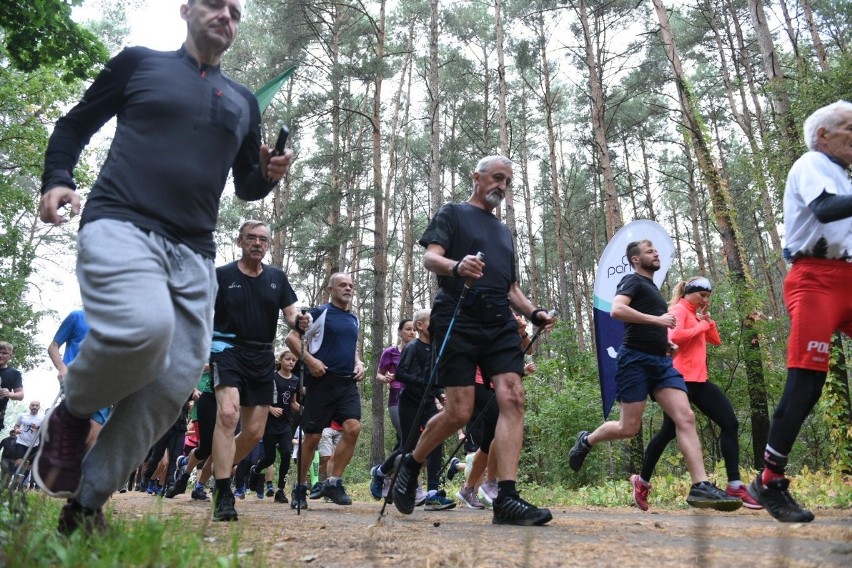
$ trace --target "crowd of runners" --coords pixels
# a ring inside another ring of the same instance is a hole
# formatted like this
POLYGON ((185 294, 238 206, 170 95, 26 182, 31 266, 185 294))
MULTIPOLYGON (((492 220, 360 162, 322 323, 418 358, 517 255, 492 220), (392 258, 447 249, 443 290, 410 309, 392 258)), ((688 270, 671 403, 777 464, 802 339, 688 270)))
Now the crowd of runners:
MULTIPOLYGON (((89 194, 79 225, 77 275, 84 305, 50 347, 64 396, 39 425, 19 420, 33 449, 32 476, 46 494, 67 499, 57 524, 60 533, 106 531, 103 506, 114 492, 133 488, 173 498, 192 488, 191 498, 205 500, 212 488, 212 516, 218 521, 237 521, 236 501, 248 493, 306 510, 312 497, 344 506, 352 503, 343 481, 362 429, 359 384, 367 373, 358 351, 361 323, 351 310, 354 287, 349 272, 329 274, 324 305, 301 311, 286 273, 264 262, 272 240, 268 224, 248 219, 235 237, 242 256, 237 261, 215 268, 214 231, 221 192, 231 172, 238 198, 262 200, 289 170, 294 152, 261 144, 259 108, 252 93, 220 72, 219 61, 237 34, 242 8, 239 0, 189 0, 179 10, 188 27, 184 45, 174 53, 129 47, 110 60, 77 106, 57 122, 46 152, 40 212, 43 221, 59 225, 63 206, 81 211, 72 172, 83 148, 108 118, 119 116, 110 153, 89 194), (282 346, 276 342, 280 320, 290 329, 282 346)), ((740 481, 737 422, 725 393, 707 380, 706 348, 722 340, 709 312, 713 283, 700 275, 677 286, 670 306, 652 281, 661 259, 651 240, 630 242, 624 256, 633 269, 619 284, 610 314, 626 324, 616 372, 620 418, 578 434, 565 459, 575 472, 598 443, 635 436, 649 395, 666 411, 665 424, 648 446, 643 470, 630 478, 636 505, 647 510, 653 470, 663 448, 676 437, 693 482, 685 501, 693 506, 727 510, 762 507, 780 521, 808 522, 814 517, 790 496, 785 470, 792 444, 825 385, 832 332, 852 333, 852 191, 847 170, 852 160, 852 104, 842 101, 815 111, 804 126, 808 150, 791 169, 784 199, 787 258, 793 263, 783 290, 791 321, 787 384, 772 421, 762 472, 747 486, 740 481), (692 404, 719 425, 728 479, 724 490, 707 480, 692 404)), ((409 516, 419 504, 434 510, 491 505, 494 524, 542 525, 554 518, 550 510, 522 499, 516 482, 524 428, 524 376, 535 369, 524 359, 536 335, 554 328, 556 316, 527 297, 520 287, 512 234, 494 213, 513 182, 513 163, 505 156, 487 156, 474 167, 470 199, 440 207, 419 240, 425 268, 436 276, 439 289, 431 308, 420 310, 399 325, 400 345, 381 354, 377 379, 390 385, 390 411, 398 441, 388 460, 371 468, 371 495, 409 516), (443 443, 461 433, 467 456, 443 469, 443 443), (451 479, 463 470, 466 480, 454 499, 442 492, 442 476, 451 479)), ((0 342, 0 405, 23 397, 20 374, 9 366, 13 346, 0 342)))

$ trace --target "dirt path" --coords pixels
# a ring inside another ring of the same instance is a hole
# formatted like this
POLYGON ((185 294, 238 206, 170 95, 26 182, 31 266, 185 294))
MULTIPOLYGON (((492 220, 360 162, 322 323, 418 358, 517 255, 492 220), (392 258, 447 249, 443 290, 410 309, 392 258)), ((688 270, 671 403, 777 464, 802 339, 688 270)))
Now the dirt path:
POLYGON ((434 567, 691 566, 852 567, 852 513, 848 510, 816 510, 817 519, 811 524, 784 524, 776 522, 764 512, 743 510, 732 513, 692 510, 644 513, 634 508, 553 508, 554 520, 543 528, 492 526, 491 512, 460 508, 435 513, 418 509, 409 517, 399 515, 391 504, 384 522, 376 526, 380 504, 357 502, 348 508, 313 500, 299 516, 289 506, 251 497, 236 502, 240 518, 234 527, 211 521, 211 504, 191 501, 188 494, 164 501, 138 492, 116 495, 112 502, 118 515, 128 519, 148 513, 188 515, 213 543, 229 543, 233 528, 249 535, 242 550, 252 555, 259 539, 265 540, 269 566, 366 567, 434 567))

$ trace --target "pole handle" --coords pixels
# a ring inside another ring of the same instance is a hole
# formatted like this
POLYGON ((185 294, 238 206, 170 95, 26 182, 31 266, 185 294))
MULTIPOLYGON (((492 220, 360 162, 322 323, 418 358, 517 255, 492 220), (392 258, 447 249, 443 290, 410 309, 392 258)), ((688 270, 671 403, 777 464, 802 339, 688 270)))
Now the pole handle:
MULTIPOLYGON (((464 286, 469 289, 471 286, 473 282, 473 278, 469 277, 465 280, 465 282, 464 286)), ((483 260, 485 256, 483 252, 479 251, 475 255, 478 260, 483 260)))

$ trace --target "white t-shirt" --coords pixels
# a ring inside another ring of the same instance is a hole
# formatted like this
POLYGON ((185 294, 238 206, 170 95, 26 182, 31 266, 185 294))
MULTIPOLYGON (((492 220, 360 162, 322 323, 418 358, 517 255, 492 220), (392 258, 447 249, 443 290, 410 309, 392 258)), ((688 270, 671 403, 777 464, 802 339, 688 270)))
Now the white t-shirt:
POLYGON ((40 427, 45 416, 41 414, 32 415, 28 412, 21 415, 15 423, 20 426, 20 433, 15 443, 28 446, 35 440, 34 447, 38 446, 38 437, 40 427))
POLYGON ((834 259, 852 259, 852 217, 828 223, 820 223, 807 205, 824 192, 840 196, 852 195, 852 186, 848 172, 821 152, 809 151, 799 158, 792 167, 788 175, 783 203, 786 235, 785 258, 791 260, 801 256, 834 259))

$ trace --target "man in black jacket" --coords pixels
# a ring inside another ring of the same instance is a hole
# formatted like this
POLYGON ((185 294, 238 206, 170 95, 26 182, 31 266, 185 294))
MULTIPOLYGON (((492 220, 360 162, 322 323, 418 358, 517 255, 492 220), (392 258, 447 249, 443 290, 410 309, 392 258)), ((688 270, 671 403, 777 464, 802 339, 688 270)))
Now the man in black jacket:
POLYGON ((294 154, 290 150, 276 157, 260 140, 260 110, 251 91, 221 74, 220 59, 234 41, 243 11, 239 0, 190 0, 179 9, 188 29, 184 45, 176 52, 160 52, 138 47, 125 49, 108 63, 76 107, 57 122, 46 153, 40 209, 41 220, 55 225, 64 221, 57 209, 69 204, 73 214, 81 209, 72 174, 81 152, 93 134, 111 117, 117 116, 116 132, 106 161, 91 190, 79 225, 77 274, 91 332, 68 371, 65 386, 66 398, 46 419, 33 474, 48 495, 70 498, 58 522, 60 532, 104 530, 103 505, 144 457, 144 453, 173 424, 199 376, 209 353, 215 283, 213 238, 219 201, 230 171, 238 197, 249 200, 262 199, 286 173, 294 154), (90 413, 115 404, 113 414, 84 460, 90 413))

